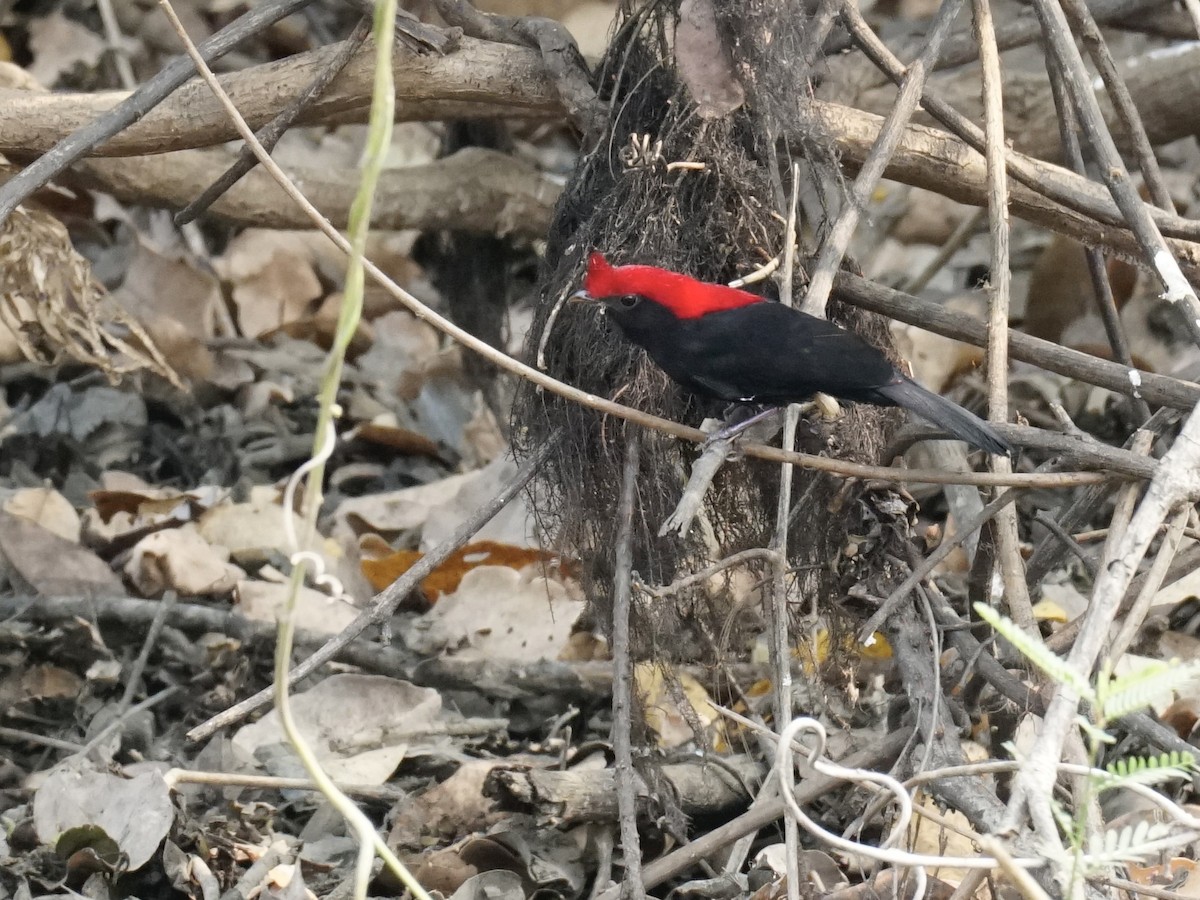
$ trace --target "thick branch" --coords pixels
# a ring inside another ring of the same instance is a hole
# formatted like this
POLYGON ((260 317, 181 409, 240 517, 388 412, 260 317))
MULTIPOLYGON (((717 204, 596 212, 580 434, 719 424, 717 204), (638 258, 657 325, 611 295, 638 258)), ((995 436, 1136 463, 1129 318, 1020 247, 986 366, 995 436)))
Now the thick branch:
MULTIPOLYGON (((616 822, 618 813, 615 772, 611 769, 558 771, 539 769, 497 768, 488 776, 485 793, 498 798, 505 809, 535 812, 540 823, 563 828, 583 822, 616 822)), ((689 817, 725 815, 749 805, 752 794, 766 774, 763 765, 747 756, 735 756, 715 763, 701 759, 662 766, 661 776, 672 791, 681 811, 689 817)), ((638 801, 638 811, 643 816, 657 814, 657 800, 642 783, 638 801)))
MULTIPOLYGON (((1122 62, 1120 68, 1152 144, 1164 144, 1200 131, 1200 90, 1200 45, 1173 52, 1153 51, 1122 62)), ((1004 74, 1004 113, 1006 134, 1017 150, 1042 159, 1057 160, 1063 154, 1049 77, 1045 72, 1030 72, 1011 67, 1004 74)), ((982 104, 977 76, 973 72, 959 76, 944 76, 930 80, 930 89, 973 121, 982 121, 982 104)), ((894 101, 895 87, 870 88, 853 97, 854 105, 871 112, 885 115, 894 101)), ((1132 149, 1106 93, 1096 95, 1118 146, 1124 153, 1132 149)), ((916 120, 932 125, 932 118, 925 113, 916 120)), ((824 93, 839 93, 840 80, 824 93)), ((840 93, 838 99, 848 103, 849 97, 840 93)))
MULTIPOLYGON (((469 147, 450 157, 421 165, 383 171, 373 206, 372 225, 379 228, 455 229, 504 235, 543 237, 561 186, 529 165, 505 153, 469 147)), ((221 149, 179 151, 147 157, 87 160, 76 167, 84 180, 125 202, 182 209, 225 171, 232 157, 221 149)), ((273 228, 308 229, 312 223, 265 171, 251 171, 210 207, 209 213, 242 224, 273 228)), ((358 170, 288 166, 287 171, 335 227, 345 228, 360 176, 358 170)))
MULTIPOLYGON (((398 118, 435 118, 449 116, 516 116, 550 118, 563 115, 557 96, 537 51, 463 38, 456 50, 444 57, 398 55, 395 67, 398 118)), ((1102 227, 1086 215, 1066 209, 1027 188, 1014 186, 1011 211, 1020 217, 1124 258, 1137 259, 1137 246, 1103 187, 1055 166, 1033 162, 1040 177, 1078 195, 1082 205, 1111 227, 1102 227)), ((887 171, 887 177, 944 194, 961 202, 979 206, 985 202, 984 159, 945 131, 910 125, 887 171)), ((0 151, 16 156, 32 156, 117 103, 123 94, 45 94, 0 89, 0 151)), ((106 155, 136 155, 210 145, 232 137, 231 125, 205 89, 189 84, 99 150, 106 155)), ((283 98, 301 90, 337 50, 330 47, 224 77, 251 122, 267 122, 283 98)), ((809 134, 832 144, 850 169, 862 162, 879 133, 880 118, 836 103, 814 102, 805 106, 804 127, 809 134)), ((326 94, 304 113, 303 124, 363 121, 370 98, 369 45, 357 54, 326 94)), ((1200 244, 1170 241, 1187 275, 1200 279, 1200 244)), ((1195 229, 1195 223, 1156 213, 1156 220, 1164 234, 1178 237, 1195 229)))
MULTIPOLYGON (((1105 227, 1092 218, 1065 207, 1022 185, 1013 184, 1010 196, 1011 212, 1019 217, 1136 263, 1143 263, 1140 248, 1129 229, 1118 224, 1122 220, 1114 203, 1102 186, 1051 164, 1030 161, 1047 180, 1054 180, 1077 195, 1081 204, 1102 212, 1112 227, 1105 227)), ((961 141, 935 128, 909 125, 886 173, 888 178, 936 192, 966 204, 980 206, 986 203, 986 168, 983 157, 961 141)), ((844 165, 854 170, 865 159, 883 121, 878 116, 836 104, 816 101, 806 104, 802 112, 804 128, 808 137, 832 143, 844 165)), ((1188 278, 1200 279, 1200 244, 1169 238, 1167 242, 1188 278)), ((1160 212, 1153 215, 1164 235, 1191 229, 1196 224, 1160 212)))
MULTIPOLYGON (((451 118, 492 118, 510 116, 557 119, 563 115, 557 94, 537 51, 465 38, 446 56, 420 55, 398 50, 392 67, 396 88, 396 117, 397 121, 451 118)), ((237 131, 206 85, 194 78, 134 124, 96 149, 97 155, 130 156, 209 146, 237 138, 237 131)), ((0 88, 0 152, 17 156, 38 156, 127 97, 124 92, 70 93, 42 93, 0 88)), ((222 76, 221 81, 246 119, 256 128, 268 122, 286 101, 301 91, 337 56, 338 44, 222 76)), ((365 120, 372 95, 374 43, 368 41, 354 56, 326 92, 300 115, 299 125, 365 120)))

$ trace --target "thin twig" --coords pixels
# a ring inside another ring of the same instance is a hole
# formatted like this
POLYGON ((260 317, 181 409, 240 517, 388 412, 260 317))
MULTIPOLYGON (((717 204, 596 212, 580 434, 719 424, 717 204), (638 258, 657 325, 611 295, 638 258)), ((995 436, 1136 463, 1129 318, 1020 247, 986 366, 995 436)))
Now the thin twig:
POLYGON ((1193 340, 1200 345, 1200 301, 1180 269, 1178 262, 1166 244, 1156 223, 1134 187, 1102 115, 1087 69, 1076 45, 1070 38, 1071 32, 1062 8, 1051 0, 1033 0, 1042 23, 1044 36, 1055 62, 1063 71, 1063 82, 1079 115, 1083 130, 1095 156, 1099 173, 1136 237, 1148 263, 1156 274, 1164 290, 1164 298, 1183 307, 1183 320, 1193 340))
POLYGON ((174 591, 166 591, 159 602, 158 609, 144 639, 138 656, 128 674, 125 688, 123 695, 116 708, 118 715, 123 715, 131 706, 147 664, 152 650, 157 644, 158 638, 168 618, 169 613, 173 610, 178 600, 178 594, 174 591))
MULTIPOLYGON (((930 28, 926 44, 919 57, 908 67, 901 90, 856 178, 842 209, 826 237, 811 275, 811 280, 802 305, 805 312, 823 317, 835 274, 840 267, 862 211, 866 209, 871 197, 896 149, 923 93, 926 76, 937 60, 960 6, 960 0, 942 0, 930 28)), ((848 0, 843 5, 843 9, 852 5, 848 0)))
MULTIPOLYGON (((1123 365, 1133 368, 1132 356, 1120 318, 1104 258, 1100 250, 1093 246, 1084 246, 1085 255, 1098 309, 1114 358, 1123 365)), ((1086 175, 1086 168, 1079 140, 1077 116, 1066 94, 1062 73, 1057 67, 1048 66, 1052 91, 1058 116, 1063 157, 1078 174, 1086 175)), ((1137 416, 1143 421, 1150 417, 1149 406, 1136 390, 1130 399, 1137 416)))
POLYGON ((973 900, 988 874, 987 870, 979 869, 972 869, 965 873, 962 880, 955 888, 948 900, 973 900))
MULTIPOLYGON (((1141 490, 1140 486, 1125 485, 1120 492, 1109 522, 1109 526, 1098 569, 1103 570, 1114 561, 1114 554, 1118 552, 1118 548, 1133 515, 1141 490)), ((1149 454, 1152 437, 1151 433, 1144 431, 1139 431, 1134 434, 1131 447, 1135 453, 1149 454)))
POLYGON ((1063 528, 1054 518, 1044 511, 1039 510, 1034 515, 1033 520, 1047 529, 1055 537, 1062 542, 1064 547, 1077 557, 1090 576, 1094 579, 1096 574, 1096 563, 1091 559, 1080 545, 1079 541, 1063 528))
POLYGON ((897 289, 910 294, 919 294, 946 264, 974 235, 978 227, 988 215, 988 207, 981 207, 968 214, 958 225, 939 249, 937 253, 922 270, 902 282, 897 289))
MULTIPOLYGON (((725 846, 774 822, 784 815, 784 801, 777 797, 704 834, 686 846, 668 853, 643 867, 643 885, 648 890, 687 870, 725 846)), ((912 729, 905 727, 890 732, 874 745, 850 755, 840 763, 848 769, 870 769, 885 766, 901 752, 912 733, 912 729)), ((808 804, 826 795, 843 780, 818 774, 804 780, 796 790, 795 799, 798 804, 808 804)), ((619 888, 610 888, 598 896, 595 900, 620 900, 619 888)))
MULTIPOLYGON (((1200 493, 1200 410, 1188 417, 1173 446, 1164 456, 1126 531, 1099 573, 1085 619, 1066 662, 1078 672, 1090 675, 1104 647, 1111 627, 1140 562, 1167 515, 1182 502, 1193 502, 1200 493)), ((1050 843, 1058 840, 1054 816, 1050 809, 1051 793, 1067 733, 1074 725, 1080 698, 1069 684, 1057 684, 1039 735, 1017 779, 1009 808, 1009 824, 1016 826, 1027 809, 1040 839, 1050 843)))
POLYGON ((1157 898, 1161 900, 1181 900, 1185 895, 1178 891, 1139 883, 1116 877, 1110 877, 1096 876, 1091 881, 1131 893, 1157 898))
MULTIPOLYGON (((1152 403, 1190 411, 1200 400, 1200 386, 1193 382, 1137 370, 1010 329, 1008 339, 1010 357, 1065 376, 1129 396, 1137 392, 1152 403)), ((844 272, 838 274, 835 284, 835 297, 853 305, 975 346, 986 347, 986 324, 973 316, 947 309, 943 305, 921 299, 844 272)))
POLYGON ((1132 643, 1139 631, 1157 593, 1178 550, 1184 528, 1192 512, 1190 506, 1179 510, 1169 525, 1144 583, 1123 621, 1121 628, 1107 652, 1108 661, 1114 666, 1132 643))
POLYGON ((752 560, 765 560, 776 566, 781 560, 781 556, 775 549, 752 548, 731 555, 699 572, 686 576, 660 588, 655 588, 645 585, 639 585, 639 589, 655 599, 663 599, 674 595, 704 582, 724 570, 752 560))
MULTIPOLYGON (((793 717, 792 681, 787 580, 788 572, 787 557, 793 477, 793 467, 786 462, 781 466, 775 530, 770 546, 777 555, 771 586, 768 620, 770 624, 770 654, 774 678, 774 722, 781 733, 793 717)), ((789 308, 794 304, 794 265, 800 173, 799 163, 791 165, 791 190, 784 237, 783 259, 779 277, 780 301, 789 308)), ((800 875, 799 868, 800 830, 797 822, 789 817, 785 819, 786 871, 788 900, 800 900, 800 875)), ((786 408, 781 447, 788 452, 793 451, 798 420, 798 410, 793 403, 786 408)))
POLYGON ((468 0, 434 0, 434 6, 446 21, 461 28, 471 36, 502 43, 513 43, 537 49, 541 54, 548 73, 552 76, 562 104, 569 118, 585 135, 592 133, 603 119, 604 105, 597 97, 582 57, 569 31, 556 20, 535 16, 512 16, 488 13, 475 9, 468 0))
MULTIPOLYGON (((286 104, 269 123, 261 128, 256 134, 261 144, 269 150, 273 149, 283 135, 310 103, 323 94, 361 46, 370 32, 370 18, 362 17, 344 42, 338 45, 336 55, 317 74, 304 90, 286 104)), ((240 149, 237 158, 224 173, 199 196, 173 216, 175 224, 181 226, 194 220, 202 214, 257 164, 256 156, 244 144, 240 149)))
POLYGON ((1117 116, 1127 133, 1152 202, 1160 208, 1173 213, 1175 207, 1155 156, 1152 144, 1124 79, 1118 70, 1114 59, 1093 15, 1082 0, 1060 0, 1062 8, 1070 18, 1086 47, 1111 99, 1117 116))
MULTIPOLYGON (((994 423, 1008 421, 1008 361, 1009 307, 1011 280, 1009 252, 1008 190, 1004 153, 1005 143, 1001 70, 989 0, 973 0, 974 22, 981 64, 985 122, 989 230, 991 243, 987 363, 989 420, 994 423)), ((1039 634, 1021 560, 1017 513, 1014 507, 1007 506, 996 514, 997 559, 1009 614, 1018 627, 1033 635, 1039 634)), ((998 474, 1012 473, 1012 461, 1007 455, 992 456, 992 469, 998 474)))
MULTIPOLYGON (((1083 187, 1094 183, 1081 179, 1082 184, 1061 168, 1048 164, 1006 147, 1005 156, 1008 173, 1012 178, 1031 190, 1096 221, 1127 228, 1132 227, 1120 219, 1126 209, 1111 196, 1103 197, 1101 192, 1093 193, 1083 187)), ((843 12, 843 19, 856 43, 874 64, 898 85, 903 83, 906 71, 903 65, 877 35, 857 10, 847 7, 843 12)), ((938 94, 927 88, 921 98, 922 107, 956 137, 981 154, 986 154, 986 140, 982 129, 948 103, 938 94)), ((1163 232, 1190 239, 1200 236, 1200 223, 1143 205, 1144 210, 1163 232)), ((1090 91, 1091 82, 1088 78, 1084 83, 1090 91)))
POLYGON ((86 755, 99 746, 112 735, 117 734, 124 730, 131 718, 140 712, 146 711, 175 695, 183 688, 179 685, 171 685, 148 697, 123 712, 89 740, 82 750, 80 755, 86 755))
POLYGON ((34 732, 4 726, 0 726, 0 740, 11 742, 26 742, 36 745, 59 750, 74 754, 82 753, 85 747, 81 744, 52 737, 34 732))
MULTIPOLYGON (((284 849, 287 845, 281 841, 269 847, 244 871, 240 873, 237 882, 220 896, 220 900, 248 900, 260 896, 263 886, 272 870, 282 862, 289 858, 284 849)), ((336 891, 327 896, 326 900, 334 900, 336 891)), ((352 877, 347 881, 353 883, 352 877)), ((210 900, 207 896, 203 900, 210 900)))
MULTIPOLYGON (((1059 525, 1068 532, 1074 531, 1093 519, 1097 510, 1116 486, 1110 484, 1093 486, 1082 492, 1058 516, 1059 525)), ((1065 552, 1065 547, 1053 537, 1047 537, 1040 542, 1027 566, 1027 579, 1031 586, 1038 584, 1058 563, 1065 552)), ((1137 435, 1144 432, 1149 436, 1146 440, 1153 442, 1156 435, 1174 421, 1176 412, 1165 408, 1158 411, 1137 431, 1126 440, 1124 450, 1129 451, 1135 446, 1143 446, 1137 435)))
POLYGON ((859 640, 864 644, 874 639, 874 635, 914 588, 924 579, 958 546, 971 534, 990 520, 1002 509, 1017 499, 1018 491, 1010 489, 984 506, 974 518, 962 523, 957 533, 946 539, 892 591, 859 632, 859 640))
MULTIPOLYGON (((931 644, 937 640, 934 634, 927 634, 914 605, 902 605, 888 621, 888 636, 894 652, 897 672, 913 711, 918 735, 927 732, 924 758, 936 768, 965 763, 960 740, 948 707, 943 703, 931 704, 931 678, 936 683, 940 675, 940 659, 931 653, 931 644)), ((1004 813, 1004 804, 981 780, 961 781, 946 780, 933 784, 933 791, 945 802, 962 813, 978 831, 993 831, 1001 821, 1004 813)))
POLYGON ((634 522, 640 450, 640 432, 634 425, 627 429, 623 477, 618 508, 619 526, 617 538, 613 592, 613 624, 612 631, 614 666, 612 743, 624 873, 621 888, 622 900, 644 900, 646 895, 642 882, 641 847, 637 819, 638 775, 633 765, 632 740, 634 689, 632 650, 630 637, 634 522))
MULTIPOLYGON (((1037 42, 1041 36, 1040 24, 1032 11, 1022 7, 1005 23, 997 28, 997 40, 1000 51, 1005 51, 1037 42)), ((1167 4, 1166 0, 1093 0, 1092 7, 1093 14, 1098 21, 1105 24, 1148 12, 1167 4)), ((947 42, 945 50, 935 68, 940 71, 970 63, 978 58, 978 46, 973 33, 966 29, 961 32, 953 34, 947 42)))
MULTIPOLYGON (((970 625, 961 618, 941 593, 935 582, 929 581, 926 586, 935 615, 946 633, 949 642, 999 694, 1013 703, 1019 708, 1035 715, 1044 716, 1048 707, 1048 701, 1042 692, 1032 688, 1017 678, 1002 664, 971 634, 970 625)), ((1134 713, 1123 717, 1116 723, 1119 727, 1151 746, 1163 751, 1186 754, 1195 758, 1200 765, 1200 750, 1189 744, 1172 730, 1145 713, 1134 713)))
POLYGON ((97 0, 97 5, 109 50, 122 85, 126 90, 133 90, 138 83, 132 68, 125 43, 126 39, 121 30, 113 8, 111 0, 97 0))
MULTIPOLYGON (((239 773, 214 772, 174 768, 163 774, 164 779, 171 789, 180 784, 207 785, 217 787, 240 787, 279 791, 320 791, 310 779, 239 773)), ((338 782, 339 789, 348 795, 394 803, 409 799, 412 795, 402 788, 393 785, 353 784, 338 782)))
POLYGON ((1051 900, 1051 898, 1029 872, 1015 864, 1011 855, 1002 841, 997 837, 990 835, 980 835, 977 840, 984 852, 996 858, 1003 872, 1026 900, 1051 900))

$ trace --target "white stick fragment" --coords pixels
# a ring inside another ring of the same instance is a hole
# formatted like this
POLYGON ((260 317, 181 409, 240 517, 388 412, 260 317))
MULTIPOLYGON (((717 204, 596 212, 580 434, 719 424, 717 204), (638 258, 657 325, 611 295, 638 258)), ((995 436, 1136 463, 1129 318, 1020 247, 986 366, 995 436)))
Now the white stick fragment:
POLYGON ((1173 303, 1195 296, 1192 287, 1183 273, 1176 259, 1167 250, 1159 250, 1155 255, 1153 261, 1156 269, 1166 289, 1161 298, 1173 303))

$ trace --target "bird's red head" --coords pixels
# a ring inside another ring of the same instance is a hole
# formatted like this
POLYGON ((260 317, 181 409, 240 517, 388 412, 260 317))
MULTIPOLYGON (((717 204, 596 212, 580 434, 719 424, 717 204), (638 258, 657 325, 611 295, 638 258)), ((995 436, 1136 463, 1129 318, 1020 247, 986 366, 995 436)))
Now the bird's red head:
POLYGON ((725 311, 764 301, 764 298, 751 293, 722 285, 703 282, 685 275, 656 267, 641 265, 612 266, 600 252, 590 254, 584 286, 587 293, 596 298, 638 295, 666 307, 677 317, 683 319, 697 318, 710 313, 725 311))

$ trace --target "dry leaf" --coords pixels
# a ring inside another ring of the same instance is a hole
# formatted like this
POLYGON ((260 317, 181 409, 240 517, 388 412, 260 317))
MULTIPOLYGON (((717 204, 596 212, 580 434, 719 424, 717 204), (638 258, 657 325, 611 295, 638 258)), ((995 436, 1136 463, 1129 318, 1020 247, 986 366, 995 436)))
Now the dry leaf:
POLYGON ((67 499, 54 488, 27 488, 18 490, 3 504, 4 511, 35 523, 64 539, 76 543, 80 541, 81 527, 81 520, 75 509, 67 499))
MULTIPOLYGON (((431 506, 422 531, 420 547, 427 550, 447 540, 474 511, 495 496, 517 473, 517 465, 511 455, 505 454, 494 459, 470 479, 461 483, 456 493, 444 502, 431 506)), ((481 529, 475 533, 474 541, 491 540, 514 546, 537 547, 539 543, 532 515, 522 493, 511 501, 481 529)))
POLYGON ((29 47, 33 60, 28 69, 29 74, 40 84, 52 88, 63 75, 78 67, 85 69, 94 69, 99 63, 107 45, 103 38, 80 23, 66 17, 59 8, 49 14, 31 18, 29 22, 29 47))
POLYGON ((174 820, 174 808, 167 786, 159 772, 145 773, 129 779, 101 772, 74 771, 64 767, 52 772, 38 789, 33 802, 33 818, 39 840, 44 844, 64 850, 59 841, 70 842, 72 851, 79 848, 75 835, 87 842, 83 846, 94 846, 99 841, 110 840, 127 859, 128 871, 135 871, 151 859, 174 820))
POLYGON ((404 638, 412 650, 429 654, 451 649, 462 658, 537 660, 556 658, 566 644, 576 621, 585 607, 585 602, 563 583, 536 575, 533 568, 520 572, 498 566, 482 566, 465 573, 455 593, 444 595, 434 608, 408 625, 404 638))
POLYGON ((238 323, 243 335, 256 337, 307 316, 313 302, 322 296, 323 289, 315 270, 316 252, 312 235, 304 233, 248 229, 232 241, 221 259, 213 262, 222 278, 232 283, 232 298, 237 310, 238 323))
POLYGON ((1126 863, 1126 869, 1130 880, 1138 884, 1170 892, 1176 898, 1200 898, 1200 865, 1194 860, 1176 857, 1158 865, 1143 866, 1133 863, 1126 863))
MULTIPOLYGON (((341 674, 328 677, 311 689, 293 696, 292 711, 297 725, 332 778, 350 783, 377 784, 384 782, 403 758, 410 740, 429 733, 443 717, 441 697, 434 689, 417 687, 407 682, 380 676, 341 674)), ((247 759, 253 759, 258 749, 280 744, 285 740, 276 712, 274 708, 258 721, 241 728, 232 739, 233 748, 247 759)))
POLYGON ((706 690, 694 677, 685 672, 669 673, 658 663, 638 662, 634 669, 635 688, 641 698, 646 723, 656 734, 660 748, 670 749, 695 741, 696 736, 691 723, 698 723, 710 739, 722 739, 723 720, 715 708, 706 690), (681 707, 679 697, 691 708, 681 707))
POLYGON ((101 370, 114 383, 125 374, 142 370, 154 372, 182 390, 183 384, 142 325, 110 298, 101 284, 93 277, 89 262, 74 249, 65 226, 44 211, 18 208, 0 226, 0 265, 6 276, 0 292, 0 327, 9 329, 25 359, 45 365, 55 364, 65 356, 101 370))
POLYGON ((106 553, 123 551, 152 532, 194 520, 206 506, 215 504, 223 492, 215 488, 202 488, 187 494, 168 489, 158 490, 144 488, 139 490, 99 490, 88 493, 95 506, 83 511, 83 536, 87 545, 106 553))
POLYGON ((214 336, 218 304, 223 302, 219 283, 213 275, 184 260, 170 259, 139 240, 121 286, 113 292, 114 299, 132 316, 142 323, 151 337, 176 369, 192 379, 207 379, 212 372, 213 360, 206 343, 214 336))
POLYGON ((494 801, 483 794, 484 781, 493 769, 507 762, 498 760, 474 760, 463 764, 446 780, 397 805, 388 841, 389 846, 422 849, 425 838, 434 838, 440 842, 484 830, 503 818, 494 801))
POLYGON ((229 562, 229 549, 208 543, 190 523, 179 528, 156 531, 135 544, 124 571, 143 596, 155 597, 170 589, 183 596, 215 595, 228 593, 246 573, 229 562))
POLYGON ((362 377, 377 384, 381 395, 410 400, 417 398, 424 379, 424 373, 432 366, 440 351, 441 344, 438 333, 432 326, 405 311, 392 311, 381 316, 372 323, 375 339, 373 346, 357 360, 357 366, 362 377))
MULTIPOLYGON (((448 558, 420 583, 420 590, 428 602, 436 602, 440 596, 457 590, 464 574, 480 566, 503 566, 519 571, 528 566, 545 567, 546 571, 558 567, 561 561, 557 555, 538 549, 517 547, 492 541, 477 541, 462 547, 448 558)), ((416 551, 398 551, 382 558, 362 560, 362 569, 375 591, 383 591, 425 555, 416 551)))
MULTIPOLYGON (((942 810, 932 801, 927 799, 915 805, 914 813, 923 809, 947 822, 951 827, 947 828, 931 819, 919 814, 914 814, 910 831, 913 835, 910 845, 912 852, 938 856, 974 858, 979 855, 972 827, 964 815, 956 810, 942 810)), ((967 873, 966 869, 947 867, 938 867, 929 871, 932 875, 957 887, 967 873)))
POLYGON ((13 699, 17 702, 33 700, 57 700, 76 699, 85 682, 76 674, 60 667, 47 664, 33 666, 23 673, 19 681, 20 696, 13 699))
POLYGON ((170 489, 146 489, 102 489, 89 492, 88 496, 102 522, 107 523, 118 513, 125 513, 135 524, 149 524, 171 519, 183 521, 191 517, 200 505, 201 497, 195 493, 184 493, 170 489))
POLYGON ((371 532, 392 536, 422 526, 433 508, 450 503, 466 485, 480 477, 480 472, 472 472, 401 490, 349 499, 340 504, 335 514, 341 532, 356 535, 371 532))
MULTIPOLYGON (((284 334, 295 340, 306 341, 327 351, 334 345, 338 329, 337 311, 342 296, 339 292, 329 295, 318 311, 312 315, 305 315, 282 324, 261 334, 259 339, 269 341, 279 334, 284 334), (326 308, 333 302, 333 314, 329 315, 326 308)), ((345 352, 347 360, 355 361, 372 346, 375 337, 369 322, 359 320, 345 352)))
POLYGON ((122 582, 95 553, 23 518, 0 512, 0 552, 12 567, 35 591, 44 596, 67 596, 110 597, 124 595, 122 582))
MULTIPOLYGON (((295 628, 320 634, 338 634, 358 616, 359 609, 345 601, 318 590, 302 587, 299 591, 293 613, 295 628)), ((290 588, 288 584, 254 580, 244 580, 237 583, 235 597, 238 608, 242 615, 251 620, 269 622, 277 622, 279 610, 286 601, 290 588)))
MULTIPOLYGON (((249 502, 221 504, 204 512, 198 522, 199 533, 210 543, 226 547, 235 561, 263 561, 274 551, 290 553, 285 525, 285 510, 276 500, 275 490, 252 491, 249 502)), ((329 569, 334 568, 340 553, 332 544, 328 545, 315 535, 311 546, 306 548, 326 555, 329 569), (325 554, 326 548, 334 551, 325 554)), ((300 516, 290 512, 294 535, 299 539, 305 532, 303 521, 300 516)))
POLYGON ((353 429, 346 436, 346 441, 357 440, 384 447, 404 455, 422 455, 437 461, 445 463, 436 443, 428 438, 409 429, 387 424, 371 422, 363 424, 353 429))
POLYGON ((1200 720, 1200 697, 1195 696, 1176 700, 1161 714, 1162 721, 1175 732, 1181 739, 1188 740, 1191 736, 1200 720))

